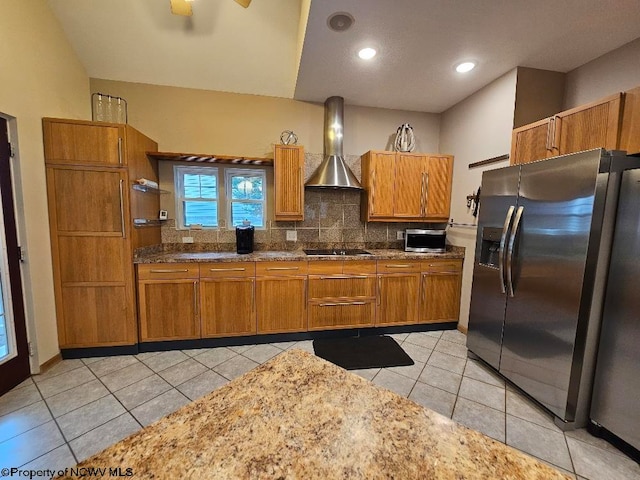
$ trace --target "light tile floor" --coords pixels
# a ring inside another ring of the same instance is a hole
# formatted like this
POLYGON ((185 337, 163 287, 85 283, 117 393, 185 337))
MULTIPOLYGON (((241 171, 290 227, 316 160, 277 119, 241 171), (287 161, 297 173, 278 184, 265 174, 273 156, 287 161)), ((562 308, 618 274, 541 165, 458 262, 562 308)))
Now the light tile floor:
MULTIPOLYGON (((34 376, 0 398, 0 467, 19 467, 25 469, 61 469, 75 464, 232 380, 287 349, 297 347, 313 353, 312 341, 303 341, 194 350, 144 353, 138 355, 63 361, 42 375, 34 376)), ((353 372, 375 383, 546 462, 577 479, 602 480, 640 479, 640 466, 606 442, 590 435, 584 430, 564 433, 555 426, 550 416, 480 363, 467 358, 466 337, 457 330, 392 335, 415 361, 414 366, 363 370, 353 372)))

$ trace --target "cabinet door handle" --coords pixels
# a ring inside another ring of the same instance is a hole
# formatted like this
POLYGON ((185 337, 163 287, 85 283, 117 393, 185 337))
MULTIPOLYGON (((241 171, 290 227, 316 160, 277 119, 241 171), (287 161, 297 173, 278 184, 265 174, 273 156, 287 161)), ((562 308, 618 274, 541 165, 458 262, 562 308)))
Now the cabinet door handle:
POLYGON ((126 238, 125 212, 124 205, 124 191, 123 186, 124 180, 120 178, 119 185, 119 196, 120 202, 121 224, 121 228, 122 238, 126 238))
POLYGON ((267 267, 266 270, 269 271, 274 271, 279 270, 277 271, 292 270, 299 270, 299 267, 267 267))
POLYGON ((252 287, 253 285, 252 292, 252 311, 255 312, 256 306, 255 302, 256 298, 256 283, 255 279, 252 279, 252 287))
POLYGON ((421 204, 420 208, 421 216, 425 215, 425 186, 425 174, 423 171, 421 181, 421 204))
POLYGON ((184 273, 190 271, 187 269, 152 269, 151 268, 150 273, 184 273))
POLYGON ((336 306, 340 306, 359 305, 364 305, 368 302, 364 302, 360 301, 361 302, 348 302, 328 303, 322 303, 318 305, 322 307, 336 306))
POLYGON ((209 270, 212 272, 222 272, 241 271, 246 271, 246 268, 239 267, 237 268, 210 268, 209 270))
POLYGON ((553 124, 552 139, 551 148, 552 150, 557 149, 559 149, 559 145, 556 145, 557 129, 558 123, 561 123, 561 118, 554 114, 553 119, 553 124))
POLYGON ((302 210, 304 210, 304 187, 300 188, 304 183, 304 179, 302 170, 302 166, 301 165, 298 169, 298 179, 296 185, 299 189, 300 193, 299 194, 299 199, 302 210))
POLYGON ((424 173, 425 183, 424 204, 424 216, 428 215, 427 214, 428 205, 429 185, 429 175, 428 173, 424 173))
POLYGON ((412 266, 413 265, 403 264, 388 264, 384 266, 387 268, 411 268, 412 266))
POLYGON ((423 274, 422 277, 421 299, 421 301, 422 305, 424 303, 425 295, 425 284, 427 276, 427 274, 423 274))
POLYGON ((123 141, 121 137, 119 137, 118 140, 118 161, 121 166, 123 163, 123 151, 122 147, 123 141))
POLYGON ((381 281, 382 277, 380 276, 378 276, 378 290, 377 301, 378 307, 380 304, 382 289, 381 281))
POLYGON ((198 282, 194 280, 193 284, 194 290, 194 315, 197 320, 198 317, 198 290, 197 286, 198 282))
POLYGON ((305 310, 307 310, 308 296, 308 282, 305 278, 304 283, 304 306, 305 310))
POLYGON ((547 150, 551 150, 552 147, 550 146, 551 132, 552 123, 554 122, 555 117, 550 117, 548 122, 547 129, 546 139, 545 148, 547 150))
POLYGON ((375 198, 376 170, 373 170, 372 175, 372 180, 371 197, 370 195, 371 201, 371 213, 375 213, 375 205, 374 207, 375 198))

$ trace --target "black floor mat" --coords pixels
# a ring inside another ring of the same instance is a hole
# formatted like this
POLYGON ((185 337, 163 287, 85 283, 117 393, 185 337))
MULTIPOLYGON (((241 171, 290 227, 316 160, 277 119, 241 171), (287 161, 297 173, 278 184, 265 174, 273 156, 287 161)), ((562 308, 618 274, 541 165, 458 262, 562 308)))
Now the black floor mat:
POLYGON ((331 339, 317 339, 313 341, 314 350, 316 355, 337 365, 348 370, 413 365, 413 361, 394 339, 388 336, 373 336, 354 337, 331 339))

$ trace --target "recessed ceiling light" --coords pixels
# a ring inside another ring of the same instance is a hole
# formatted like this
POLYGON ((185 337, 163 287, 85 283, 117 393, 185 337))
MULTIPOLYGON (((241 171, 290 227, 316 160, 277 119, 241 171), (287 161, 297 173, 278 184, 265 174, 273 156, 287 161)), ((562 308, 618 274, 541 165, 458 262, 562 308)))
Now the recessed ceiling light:
POLYGON ((455 67, 455 68, 458 73, 466 73, 470 71, 475 68, 476 64, 473 62, 463 62, 459 64, 455 67))
POLYGON ((376 54, 377 53, 375 49, 369 47, 361 49, 358 53, 358 56, 362 59, 368 60, 373 58, 376 54))
POLYGON ((338 12, 328 16, 327 23, 330 29, 334 31, 341 32, 345 31, 351 27, 355 20, 354 20, 353 16, 348 13, 344 12, 338 12))

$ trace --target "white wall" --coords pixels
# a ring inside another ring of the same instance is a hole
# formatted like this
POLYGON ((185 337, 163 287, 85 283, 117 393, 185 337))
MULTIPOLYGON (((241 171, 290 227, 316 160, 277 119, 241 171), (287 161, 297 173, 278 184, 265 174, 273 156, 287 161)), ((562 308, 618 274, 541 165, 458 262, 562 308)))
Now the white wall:
POLYGON ((569 109, 587 103, 612 94, 640 86, 640 38, 631 42, 584 65, 575 69, 567 74, 566 81, 566 88, 563 109, 569 109))
MULTIPOLYGON (((466 196, 476 191, 481 183, 482 170, 508 166, 508 160, 480 168, 469 169, 468 164, 509 153, 513 126, 516 89, 517 69, 514 69, 464 100, 442 114, 440 134, 440 151, 455 155, 451 212, 450 217, 457 223, 476 223, 471 211, 466 206, 466 196)), ((452 227, 447 230, 449 243, 466 248, 463 274, 460 325, 466 328, 468 321, 476 232, 476 228, 452 227)))
POLYGON ((84 119, 90 118, 89 79, 45 0, 9 0, 0 2, 0 113, 9 118, 13 141, 17 141, 18 157, 14 164, 17 170, 16 195, 20 241, 26 248, 26 263, 22 265, 30 338, 36 340, 39 363, 43 363, 59 353, 58 346, 48 219, 42 129, 42 117, 49 116, 84 119))

